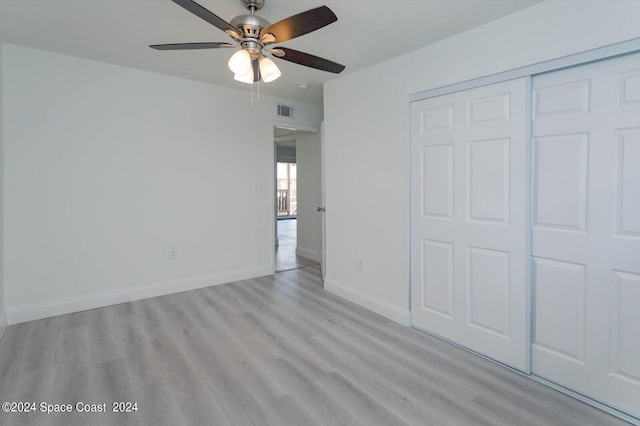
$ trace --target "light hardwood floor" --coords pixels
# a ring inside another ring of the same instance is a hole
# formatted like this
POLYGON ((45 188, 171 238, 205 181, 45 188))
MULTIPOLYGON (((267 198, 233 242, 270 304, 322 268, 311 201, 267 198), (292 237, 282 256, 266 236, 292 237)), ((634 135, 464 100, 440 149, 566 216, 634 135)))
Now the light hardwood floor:
POLYGON ((276 271, 280 272, 313 265, 318 263, 300 257, 296 254, 297 242, 297 219, 286 219, 277 221, 277 228, 279 244, 276 248, 276 271))
POLYGON ((309 267, 271 276, 10 326, 0 343, 0 400, 58 403, 107 403, 109 410, 112 401, 137 401, 139 410, 131 414, 0 414, 0 425, 13 425, 406 425, 622 425, 626 423, 520 375, 411 328, 402 327, 323 290, 317 268, 309 267))

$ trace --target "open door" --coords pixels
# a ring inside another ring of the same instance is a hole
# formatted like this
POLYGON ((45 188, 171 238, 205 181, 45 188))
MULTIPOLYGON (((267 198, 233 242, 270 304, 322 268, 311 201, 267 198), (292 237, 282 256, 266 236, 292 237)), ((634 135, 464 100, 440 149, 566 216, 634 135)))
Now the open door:
POLYGON ((320 261, 321 275, 323 282, 326 276, 326 212, 325 181, 325 149, 324 126, 324 121, 323 121, 320 128, 321 158, 320 178, 321 184, 321 206, 319 206, 318 210, 321 216, 321 242, 320 261))

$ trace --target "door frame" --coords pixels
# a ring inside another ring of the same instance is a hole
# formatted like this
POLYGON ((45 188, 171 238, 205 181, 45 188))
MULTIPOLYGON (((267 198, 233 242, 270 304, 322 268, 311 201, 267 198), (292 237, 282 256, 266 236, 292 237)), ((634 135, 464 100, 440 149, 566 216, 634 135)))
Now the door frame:
MULTIPOLYGON (((270 210, 269 220, 272 225, 270 228, 270 241, 272 242, 270 254, 272 269, 272 274, 275 274, 276 268, 275 248, 277 245, 277 212, 278 208, 277 203, 277 162, 275 145, 274 129, 278 127, 291 130, 318 133, 321 131, 321 127, 304 124, 295 122, 272 120, 269 126, 269 144, 271 152, 269 157, 270 183, 269 195, 270 199, 273 204, 270 210)), ((324 171, 322 168, 321 173, 321 180, 324 181, 324 171)), ((322 157, 324 154, 324 147, 321 143, 322 149, 322 157)), ((323 234, 321 238, 324 238, 324 229, 322 229, 323 234)))

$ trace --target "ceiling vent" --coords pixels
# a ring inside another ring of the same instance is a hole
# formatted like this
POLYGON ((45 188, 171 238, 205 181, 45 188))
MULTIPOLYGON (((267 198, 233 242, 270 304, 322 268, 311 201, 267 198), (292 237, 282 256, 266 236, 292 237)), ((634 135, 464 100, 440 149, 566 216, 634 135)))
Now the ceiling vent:
POLYGON ((286 117, 291 118, 293 109, 291 106, 282 105, 278 105, 277 108, 277 115, 281 117, 286 117))

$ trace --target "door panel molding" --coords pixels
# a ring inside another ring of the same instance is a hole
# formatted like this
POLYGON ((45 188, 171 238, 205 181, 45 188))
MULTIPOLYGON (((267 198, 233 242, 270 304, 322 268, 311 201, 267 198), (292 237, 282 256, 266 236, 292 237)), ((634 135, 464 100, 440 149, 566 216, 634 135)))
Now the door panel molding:
POLYGON ((529 78, 510 81, 413 103, 412 107, 411 250, 411 301, 413 325, 523 371, 529 371, 529 340, 527 256, 527 167, 518 166, 527 164, 528 130, 529 78))

